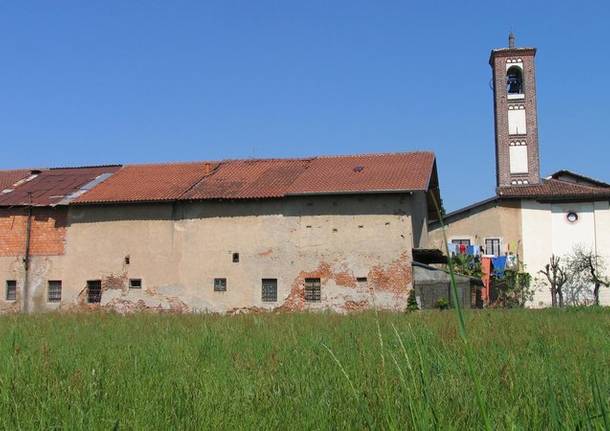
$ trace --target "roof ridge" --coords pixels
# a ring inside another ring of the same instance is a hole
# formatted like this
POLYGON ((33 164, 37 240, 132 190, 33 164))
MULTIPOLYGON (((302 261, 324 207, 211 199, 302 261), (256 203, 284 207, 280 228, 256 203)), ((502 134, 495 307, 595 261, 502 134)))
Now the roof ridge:
POLYGON ((434 155, 434 151, 418 150, 413 151, 405 151, 389 152, 367 153, 344 154, 334 155, 322 155, 313 157, 317 159, 347 158, 366 157, 378 157, 389 156, 406 155, 425 154, 434 155))
POLYGON ((51 171, 56 170, 70 170, 85 169, 104 168, 113 167, 111 168, 117 167, 121 167, 124 165, 120 164, 104 164, 100 165, 93 165, 71 166, 67 166, 53 167, 47 168, 45 169, 51 171))

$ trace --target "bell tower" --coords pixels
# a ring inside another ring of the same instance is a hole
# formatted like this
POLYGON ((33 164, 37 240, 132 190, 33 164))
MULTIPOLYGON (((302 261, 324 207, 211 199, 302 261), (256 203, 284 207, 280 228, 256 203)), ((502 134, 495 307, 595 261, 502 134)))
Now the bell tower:
POLYGON ((492 49, 490 59, 493 75, 494 111, 495 127, 496 165, 497 187, 533 184, 540 183, 539 151, 538 142, 535 69, 534 59, 536 52, 536 48, 515 47, 515 35, 509 33, 509 48, 492 49))

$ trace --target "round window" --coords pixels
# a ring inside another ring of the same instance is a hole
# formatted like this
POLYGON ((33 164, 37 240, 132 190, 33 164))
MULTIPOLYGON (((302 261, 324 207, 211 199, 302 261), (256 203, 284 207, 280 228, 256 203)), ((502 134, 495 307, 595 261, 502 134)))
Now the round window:
POLYGON ((576 222, 578 219, 578 215, 574 212, 569 212, 566 217, 569 222, 572 223, 576 222))

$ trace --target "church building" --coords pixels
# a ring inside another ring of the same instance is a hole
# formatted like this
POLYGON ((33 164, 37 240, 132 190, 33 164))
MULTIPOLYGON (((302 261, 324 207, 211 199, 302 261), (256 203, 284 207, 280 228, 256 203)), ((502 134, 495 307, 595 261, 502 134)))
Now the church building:
MULTIPOLYGON (((537 123, 535 60, 536 48, 515 47, 515 38, 511 33, 508 47, 491 50, 490 62, 493 78, 496 169, 496 192, 494 196, 446 215, 444 222, 449 248, 473 246, 487 256, 513 256, 532 277, 537 288, 532 306, 540 307, 551 305, 551 295, 540 272, 549 261, 552 255, 562 257, 569 255, 576 246, 591 250, 610 264, 610 184, 566 170, 561 170, 541 178, 537 123)), ((433 222, 430 227, 430 243, 444 249, 442 228, 440 222, 433 222)), ((601 289, 600 304, 610 305, 610 289, 601 289)))

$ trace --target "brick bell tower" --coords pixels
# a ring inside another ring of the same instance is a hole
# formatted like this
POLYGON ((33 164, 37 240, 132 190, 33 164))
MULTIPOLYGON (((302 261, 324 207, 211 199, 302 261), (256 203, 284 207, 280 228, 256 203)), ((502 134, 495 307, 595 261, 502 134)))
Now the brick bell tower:
POLYGON ((533 184, 540 183, 539 150, 538 143, 535 68, 534 60, 536 52, 536 48, 521 48, 515 47, 515 36, 510 32, 508 48, 492 49, 490 59, 493 76, 497 187, 533 184))

